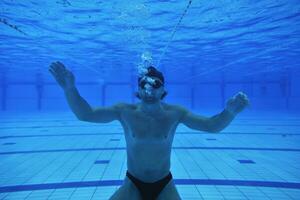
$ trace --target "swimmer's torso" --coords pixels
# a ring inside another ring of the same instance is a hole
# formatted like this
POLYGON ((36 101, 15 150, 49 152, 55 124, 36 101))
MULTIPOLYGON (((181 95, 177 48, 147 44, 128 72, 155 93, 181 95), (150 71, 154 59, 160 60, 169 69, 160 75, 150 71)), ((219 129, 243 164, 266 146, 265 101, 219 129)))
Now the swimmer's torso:
POLYGON ((153 182, 167 175, 170 169, 170 160, 172 143, 177 125, 180 117, 179 112, 171 106, 163 103, 163 111, 155 116, 151 116, 139 110, 138 105, 131 105, 122 111, 121 116, 121 123, 124 129, 127 148, 127 166, 129 171, 138 178, 146 182, 153 182))

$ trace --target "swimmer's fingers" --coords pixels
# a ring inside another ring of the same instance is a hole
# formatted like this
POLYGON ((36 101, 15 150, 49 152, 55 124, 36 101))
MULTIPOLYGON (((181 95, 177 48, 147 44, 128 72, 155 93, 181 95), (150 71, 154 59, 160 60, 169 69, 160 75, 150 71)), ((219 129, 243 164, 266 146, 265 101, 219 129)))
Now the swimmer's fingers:
POLYGON ((243 98, 248 96, 246 94, 242 92, 238 92, 235 96, 235 98, 243 98))
POLYGON ((238 107, 238 111, 240 112, 246 108, 249 104, 249 98, 248 100, 247 96, 240 96, 236 98, 237 103, 238 107))
POLYGON ((58 75, 52 68, 49 68, 49 72, 52 74, 56 81, 60 84, 64 81, 63 77, 58 75))
POLYGON ((58 71, 56 65, 53 63, 52 63, 49 68, 50 73, 56 78, 57 76, 58 78, 58 71))
POLYGON ((49 70, 49 72, 54 76, 52 77, 56 77, 58 75, 56 73, 50 65, 49 70))
POLYGON ((55 62, 51 63, 51 64, 49 68, 49 71, 53 76, 58 83, 59 84, 62 86, 65 84, 65 79, 67 75, 67 73, 66 69, 61 66, 61 65, 56 62, 55 62))
POLYGON ((50 66, 50 69, 54 72, 55 72, 57 76, 61 76, 62 78, 68 75, 69 75, 70 71, 66 69, 66 68, 63 64, 58 61, 57 62, 53 62, 50 66))
POLYGON ((248 100, 247 100, 243 98, 237 98, 236 97, 235 102, 238 108, 239 107, 241 109, 242 109, 248 105, 248 100))
POLYGON ((49 69, 49 71, 53 76, 56 80, 58 80, 60 76, 59 75, 57 71, 54 66, 50 66, 49 69))
POLYGON ((233 104, 235 99, 234 98, 230 98, 227 102, 227 104, 233 104))
POLYGON ((58 65, 56 64, 58 63, 53 62, 52 64, 51 62, 50 69, 51 69, 53 73, 54 71, 57 75, 58 74, 60 70, 58 65))
POLYGON ((58 74, 62 74, 66 73, 66 68, 61 62, 57 61, 55 63, 54 61, 51 65, 51 68, 58 74))
POLYGON ((239 92, 235 97, 236 100, 245 106, 249 105, 249 100, 247 96, 247 95, 242 92, 239 92))

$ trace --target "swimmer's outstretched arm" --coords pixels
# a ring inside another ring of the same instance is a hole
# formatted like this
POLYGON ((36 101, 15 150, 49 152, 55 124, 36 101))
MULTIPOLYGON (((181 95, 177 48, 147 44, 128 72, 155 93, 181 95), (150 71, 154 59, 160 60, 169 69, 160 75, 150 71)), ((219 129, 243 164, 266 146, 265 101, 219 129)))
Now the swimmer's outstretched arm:
POLYGON ((88 102, 81 97, 75 85, 75 79, 73 73, 67 69, 65 67, 62 63, 58 62, 53 62, 50 66, 49 70, 56 80, 59 85, 63 88, 67 101, 71 109, 78 119, 84 121, 103 123, 111 122, 111 121, 119 119, 119 112, 121 108, 122 104, 117 104, 113 106, 109 107, 105 107, 93 108, 88 104, 88 102))
POLYGON ((83 121, 99 123, 107 123, 116 120, 118 120, 120 116, 120 112, 122 105, 123 104, 116 104, 112 106, 107 107, 103 107, 93 108, 88 104, 88 102, 81 97, 76 87, 72 88, 71 88, 64 91, 69 105, 72 110, 79 120, 83 121))
POLYGON ((220 132, 222 130, 229 125, 236 115, 240 112, 249 104, 249 100, 245 94, 240 92, 236 95, 230 99, 228 100, 226 108, 220 113, 211 117, 204 117, 193 113, 185 109, 181 108, 180 109, 182 113, 183 114, 180 122, 192 129, 209 132, 214 133, 220 132))

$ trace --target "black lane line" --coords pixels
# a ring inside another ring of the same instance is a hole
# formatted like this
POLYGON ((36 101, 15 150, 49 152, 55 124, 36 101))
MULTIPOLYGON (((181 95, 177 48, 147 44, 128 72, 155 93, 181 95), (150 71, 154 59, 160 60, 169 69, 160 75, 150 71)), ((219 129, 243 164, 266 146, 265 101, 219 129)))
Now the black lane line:
MULTIPOLYGON (((177 185, 221 185, 238 186, 261 187, 289 188, 290 189, 300 189, 300 183, 296 182, 280 182, 272 181, 238 180, 232 180, 210 179, 174 179, 174 183, 177 185)), ((106 180, 104 181, 95 181, 75 182, 53 183, 38 184, 20 185, 6 186, 0 187, 0 193, 5 193, 25 191, 43 190, 54 189, 78 188, 90 187, 109 186, 119 186, 123 184, 123 180, 106 180)))
MULTIPOLYGON (((84 148, 64 149, 54 149, 36 150, 16 151, 0 152, 0 155, 5 155, 24 154, 43 153, 63 152, 76 152, 91 151, 120 150, 126 150, 126 147, 109 147, 107 148, 84 148)), ((172 148, 173 150, 180 149, 195 150, 202 149, 221 150, 244 150, 263 151, 273 151, 292 152, 300 152, 300 149, 294 148, 265 148, 245 147, 174 147, 172 148)))
MULTIPOLYGON (((109 133, 88 133, 68 134, 46 134, 18 135, 8 135, 0 136, 0 139, 15 138, 20 138, 39 137, 51 137, 70 136, 94 136, 113 135, 124 135, 124 133, 122 132, 113 132, 109 133)), ((290 136, 300 136, 300 133, 255 133, 247 132, 243 133, 239 132, 222 132, 217 134, 217 135, 221 134, 221 135, 225 134, 242 135, 272 135, 283 136, 281 135, 290 136)), ((212 135, 212 133, 200 132, 186 132, 188 131, 180 132, 181 131, 177 132, 176 131, 175 135, 197 134, 201 134, 202 135, 207 134, 212 135)))

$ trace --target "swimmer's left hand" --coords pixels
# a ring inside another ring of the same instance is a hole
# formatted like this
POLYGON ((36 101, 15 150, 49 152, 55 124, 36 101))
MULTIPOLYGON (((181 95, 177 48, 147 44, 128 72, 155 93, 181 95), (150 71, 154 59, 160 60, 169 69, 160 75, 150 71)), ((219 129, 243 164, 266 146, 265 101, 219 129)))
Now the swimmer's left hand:
POLYGON ((249 100, 247 96, 247 95, 242 92, 239 92, 233 97, 228 100, 227 103, 225 110, 229 111, 231 114, 235 115, 242 111, 245 107, 249 105, 249 100))

